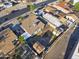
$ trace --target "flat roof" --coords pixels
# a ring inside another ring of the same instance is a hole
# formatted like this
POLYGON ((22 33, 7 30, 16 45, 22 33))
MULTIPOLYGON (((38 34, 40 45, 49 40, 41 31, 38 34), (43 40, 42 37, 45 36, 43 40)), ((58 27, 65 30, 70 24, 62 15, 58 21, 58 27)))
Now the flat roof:
POLYGON ((74 20, 78 20, 78 17, 74 14, 67 14, 67 16, 71 16, 74 20))
POLYGON ((13 33, 11 29, 8 28, 0 32, 0 39, 1 37, 0 42, 0 52, 5 53, 3 54, 7 54, 9 52, 15 47, 12 42, 13 41, 18 38, 16 37, 17 36, 13 33))
POLYGON ((43 10, 49 12, 53 12, 53 10, 57 10, 56 9, 50 6, 47 6, 43 8, 43 10))
POLYGON ((54 16, 48 13, 47 13, 42 16, 49 22, 57 27, 58 27, 62 25, 58 18, 57 18, 54 16))
POLYGON ((37 16, 33 14, 30 14, 29 17, 23 20, 22 19, 22 23, 21 21, 22 25, 29 34, 31 35, 36 31, 41 28, 42 29, 43 28, 45 24, 43 23, 38 19, 37 20, 37 16))
POLYGON ((41 53, 44 51, 45 47, 41 44, 38 42, 36 42, 33 46, 33 47, 39 55, 41 53))

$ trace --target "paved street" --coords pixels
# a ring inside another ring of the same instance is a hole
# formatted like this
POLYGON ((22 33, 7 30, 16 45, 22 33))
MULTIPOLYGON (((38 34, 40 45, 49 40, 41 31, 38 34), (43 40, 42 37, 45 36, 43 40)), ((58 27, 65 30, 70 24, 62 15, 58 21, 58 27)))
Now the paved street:
MULTIPOLYGON (((17 16, 19 16, 30 11, 27 9, 27 7, 26 8, 27 4, 19 4, 19 5, 17 5, 2 11, 2 12, 0 12, 0 19, 2 23, 11 19, 16 18, 17 16), (20 10, 14 13, 10 13, 13 10, 17 9, 17 8, 20 8, 20 10), (10 13, 10 14, 7 15, 7 13, 10 13), (8 20, 6 20, 6 17, 8 20), (21 6, 19 7, 19 6, 21 6), (23 5, 23 6, 22 5, 23 5), (24 7, 23 7, 24 6, 24 7)), ((48 3, 54 2, 55 0, 48 0, 49 1, 42 2, 35 5, 37 6, 37 9, 38 7, 42 7, 42 4, 44 4, 44 3, 48 4, 48 3)))
POLYGON ((64 57, 67 47, 69 41, 69 37, 70 39, 72 32, 73 34, 74 29, 70 29, 66 32, 55 41, 51 48, 49 48, 48 52, 44 58, 45 59, 64 59, 64 57))
POLYGON ((1 11, 0 13, 0 17, 6 16, 8 14, 13 10, 18 9, 22 9, 27 7, 27 4, 23 3, 19 3, 21 4, 18 4, 14 6, 1 11))

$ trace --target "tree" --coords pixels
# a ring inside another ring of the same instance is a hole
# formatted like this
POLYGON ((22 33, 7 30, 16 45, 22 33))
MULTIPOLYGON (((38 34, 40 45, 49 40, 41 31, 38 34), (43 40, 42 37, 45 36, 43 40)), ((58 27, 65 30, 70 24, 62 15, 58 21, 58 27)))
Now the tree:
POLYGON ((29 5, 26 7, 31 11, 35 9, 37 7, 33 4, 29 5))
POLYGON ((77 11, 79 11, 79 2, 78 2, 74 5, 74 9, 77 11))
POLYGON ((20 16, 16 19, 20 21, 24 19, 22 16, 20 16))
POLYGON ((25 43, 24 37, 23 36, 19 36, 18 40, 19 38, 19 42, 24 43, 25 43))

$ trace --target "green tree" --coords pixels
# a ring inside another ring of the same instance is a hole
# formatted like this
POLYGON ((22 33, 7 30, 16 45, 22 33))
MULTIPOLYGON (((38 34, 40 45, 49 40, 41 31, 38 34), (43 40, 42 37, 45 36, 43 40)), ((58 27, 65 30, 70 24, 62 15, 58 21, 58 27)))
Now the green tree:
POLYGON ((24 43, 25 43, 24 37, 23 36, 19 36, 18 40, 19 38, 19 42, 24 43))
POLYGON ((79 11, 79 2, 78 2, 74 5, 74 9, 77 11, 79 11))
POLYGON ((31 11, 35 9, 37 7, 35 5, 31 4, 32 5, 28 5, 27 8, 31 11))
POLYGON ((23 16, 20 16, 16 19, 20 21, 24 19, 23 16))

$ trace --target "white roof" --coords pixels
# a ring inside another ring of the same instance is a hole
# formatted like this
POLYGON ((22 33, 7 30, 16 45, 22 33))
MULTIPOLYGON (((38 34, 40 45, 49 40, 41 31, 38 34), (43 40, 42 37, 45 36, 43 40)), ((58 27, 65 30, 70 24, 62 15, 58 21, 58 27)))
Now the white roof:
POLYGON ((47 21, 51 23, 57 27, 61 26, 62 25, 58 18, 57 18, 54 16, 50 14, 47 13, 42 16, 47 20, 47 21))
POLYGON ((23 36, 25 40, 31 36, 28 32, 23 33, 21 36, 23 36))

